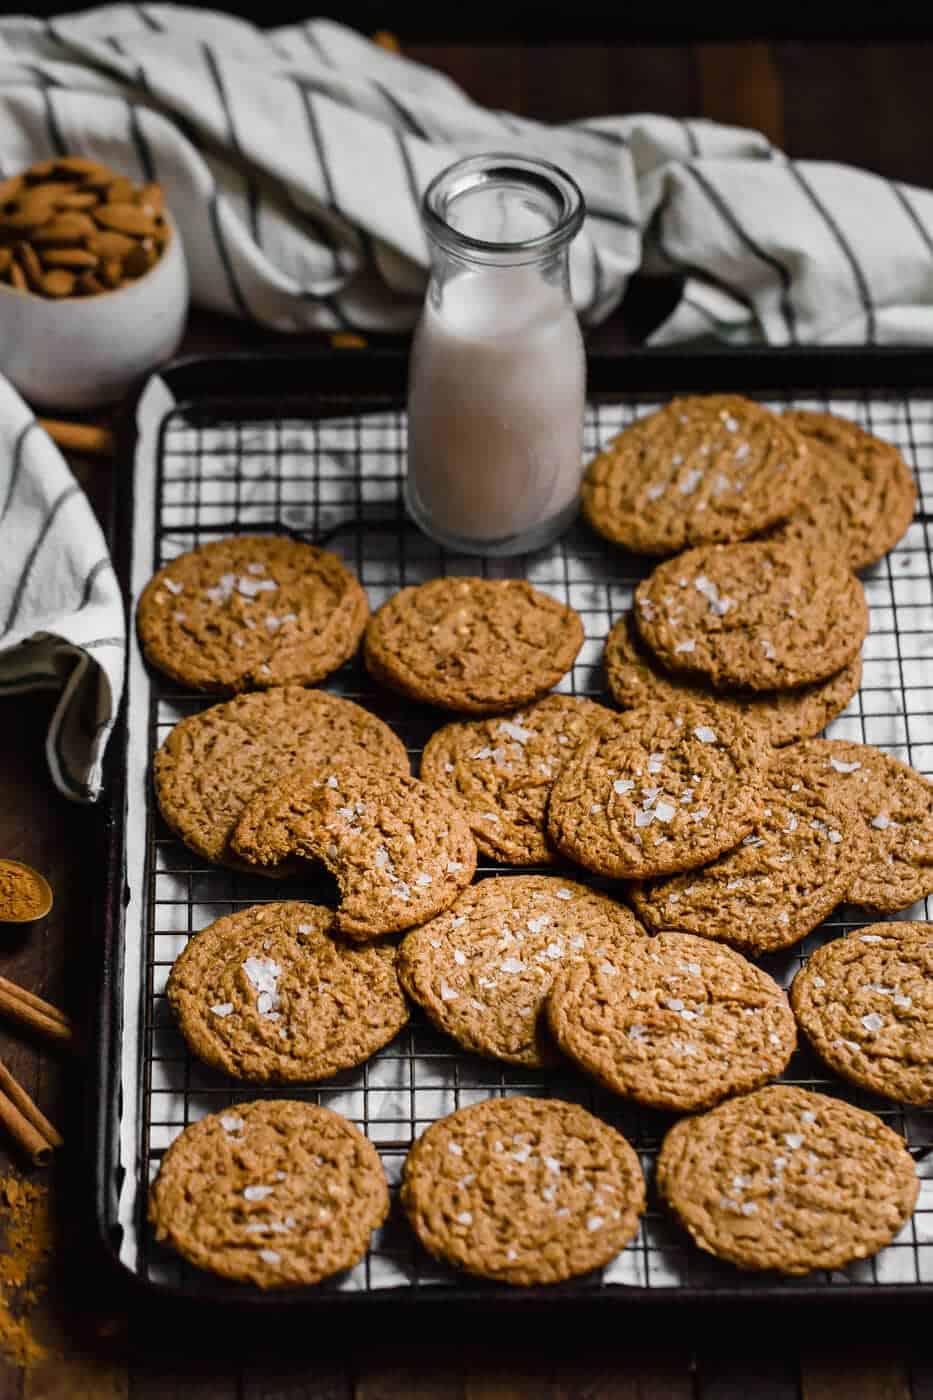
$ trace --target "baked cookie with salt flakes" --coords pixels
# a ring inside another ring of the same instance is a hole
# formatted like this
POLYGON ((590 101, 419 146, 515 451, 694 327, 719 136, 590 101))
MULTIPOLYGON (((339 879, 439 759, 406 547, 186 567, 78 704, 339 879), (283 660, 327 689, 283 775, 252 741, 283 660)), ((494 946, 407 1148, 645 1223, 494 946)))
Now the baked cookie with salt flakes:
POLYGON ((799 1024, 820 1057, 838 1074, 874 1092, 905 1103, 933 1106, 933 926, 923 922, 893 922, 869 925, 830 942, 815 951, 797 975, 791 989, 791 1002, 799 1024))
POLYGON ((790 750, 802 780, 822 792, 835 795, 852 807, 868 841, 865 857, 853 870, 846 899, 873 912, 892 913, 909 907, 933 891, 933 783, 907 765, 875 747, 847 741, 813 739, 790 750))
POLYGON ((764 758, 762 742, 735 715, 686 702, 646 707, 615 716, 583 742, 554 785, 548 809, 548 835, 558 850, 589 870, 618 878, 638 879, 701 866, 737 843, 751 830, 761 811, 760 790, 764 758))
POLYGON ((773 1085, 727 1101, 706 1113, 680 1120, 667 1132, 657 1161, 656 1180, 661 1197, 701 1249, 743 1268, 801 1275, 817 1269, 834 1269, 870 1256, 890 1242, 911 1217, 920 1185, 905 1141, 874 1115, 840 1100, 787 1085, 773 1085))
POLYGON ((804 440, 779 417, 748 399, 733 395, 680 397, 627 427, 587 467, 582 488, 583 511, 591 524, 603 536, 638 553, 666 556, 703 543, 737 541, 754 534, 789 515, 804 494, 807 449, 804 440))
POLYGON ((193 936, 172 967, 166 993, 188 1046, 201 1060, 238 1080, 312 1082, 362 1063, 391 1040, 408 1020, 408 1006, 396 976, 396 949, 386 945, 357 946, 343 940, 334 932, 335 916, 329 909, 296 900, 247 907, 217 920, 193 936))
MULTIPOLYGON (((237 697, 182 719, 172 729, 153 759, 153 777, 159 808, 167 823, 192 850, 209 861, 230 865, 239 863, 230 848, 230 837, 246 805, 261 788, 298 767, 320 763, 381 768, 406 775, 410 770, 406 749, 392 730, 377 716, 350 701, 319 690, 290 686, 237 697)), ((275 877, 288 871, 264 867, 258 872, 275 877)))
POLYGON ((669 704, 687 699, 735 713, 776 748, 819 734, 832 719, 842 712, 859 689, 862 671, 861 655, 857 655, 839 673, 817 683, 797 688, 770 692, 716 692, 700 678, 667 672, 639 637, 631 611, 615 622, 606 639, 604 657, 607 683, 614 700, 624 710, 648 704, 669 704))
POLYGON ((495 860, 518 865, 550 864, 556 857, 546 835, 546 809, 553 783, 584 737, 599 724, 611 718, 613 712, 589 700, 563 695, 550 695, 523 710, 489 719, 450 724, 432 734, 422 754, 421 779, 446 794, 464 812, 480 851, 495 860))
POLYGON ((358 580, 333 553, 283 536, 246 535, 215 540, 179 556, 156 573, 140 596, 137 615, 140 642, 149 661, 179 683, 200 690, 230 693, 290 684, 315 685, 355 653, 369 615, 368 600, 358 580))
POLYGON ((771 691, 811 684, 838 673, 857 657, 869 625, 863 587, 839 554, 811 553, 802 544, 762 541, 696 548, 661 564, 637 586, 634 609, 639 636, 667 670, 704 678, 715 687, 771 691))
POLYGON ((910 468, 895 446, 851 421, 826 412, 792 411, 784 413, 783 420, 802 436, 809 449, 808 483, 804 496, 792 513, 771 533, 771 538, 805 542, 829 553, 843 552, 850 569, 858 570, 876 561, 893 549, 911 523, 916 497, 916 485, 910 468))
POLYGON ((773 979, 733 950, 685 933, 661 932, 655 937, 618 941, 605 951, 590 950, 559 971, 547 1000, 548 1025, 561 1050, 585 1072, 612 1091, 652 1107, 687 1113, 708 1107, 731 1095, 754 1089, 783 1072, 796 1044, 795 1023, 786 995, 773 979))
POLYGON ((603 1267, 634 1238, 645 1203, 644 1177, 635 1151, 621 1134, 577 1105, 557 1100, 512 1097, 490 1099, 461 1109, 431 1125, 415 1142, 405 1162, 400 1200, 419 1242, 435 1257, 469 1273, 515 1285, 553 1284, 603 1267))
POLYGON ((406 935, 399 950, 398 974, 406 993, 425 1010, 433 1023, 470 1051, 518 1064, 542 1066, 557 1059, 542 1009, 556 971, 591 949, 606 950, 618 939, 643 936, 643 931, 628 909, 579 884, 544 875, 486 878, 466 891, 448 911, 406 935))
POLYGON ((365 1255, 373 1231, 384 1222, 390 1208, 387 1182, 377 1151, 352 1123, 329 1109, 295 1100, 266 1099, 234 1105, 191 1124, 169 1145, 149 1194, 148 1218, 158 1239, 200 1269, 266 1289, 317 1283, 352 1266, 365 1255))
POLYGON ((631 887, 629 895, 636 911, 650 929, 682 931, 725 942, 754 955, 776 951, 796 943, 832 912, 846 897, 854 875, 865 862, 868 841, 862 825, 839 795, 807 780, 797 764, 797 745, 778 751, 766 772, 761 790, 762 811, 751 832, 735 847, 702 869, 668 879, 631 887))
POLYGON ((491 714, 524 705, 544 695, 569 671, 584 640, 583 622, 573 609, 521 579, 491 579, 449 576, 400 590, 378 609, 367 626, 364 647, 365 665, 376 680, 415 700, 466 713, 491 714))
POLYGON ((419 925, 449 907, 471 880, 476 866, 476 846, 464 818, 447 798, 413 778, 368 768, 314 768, 294 771, 263 790, 247 805, 232 837, 232 849, 248 863, 273 867, 294 857, 320 861, 336 877, 340 896, 335 929, 352 939, 365 940, 419 925))

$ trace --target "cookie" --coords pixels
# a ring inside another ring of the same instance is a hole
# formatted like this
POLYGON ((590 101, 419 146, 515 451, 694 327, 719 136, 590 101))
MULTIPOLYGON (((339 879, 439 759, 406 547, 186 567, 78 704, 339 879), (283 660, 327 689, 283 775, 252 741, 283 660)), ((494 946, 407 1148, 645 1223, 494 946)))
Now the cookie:
POLYGON ((607 950, 615 939, 644 933, 628 909, 578 884, 543 875, 486 878, 466 891, 446 913, 408 934, 399 949, 398 975, 408 995, 425 1009, 432 1022, 468 1050, 513 1063, 536 1066, 553 1063, 557 1057, 545 1023, 543 1005, 557 970, 592 949, 607 950))
POLYGON ((376 680, 415 700, 466 713, 483 714, 494 713, 527 704, 548 692, 570 669, 583 641, 583 622, 573 610, 521 579, 437 578, 394 594, 373 616, 366 628, 364 651, 366 665, 376 680))
POLYGON ((372 769, 334 766, 295 770, 261 791, 245 808, 232 837, 232 848, 247 863, 273 867, 295 856, 321 861, 337 880, 341 903, 336 915, 336 930, 350 938, 363 940, 414 927, 448 908, 473 877, 477 851, 468 827, 458 810, 442 795, 413 778, 372 769))
POLYGON ((786 995, 773 979, 731 949, 688 934, 662 931, 656 937, 619 940, 605 952, 591 950, 558 973, 547 1001, 548 1025, 561 1050, 584 1071, 612 1091, 652 1107, 687 1112, 709 1107, 728 1096, 756 1088, 783 1072, 796 1045, 795 1023, 786 995))
POLYGON ((672 929, 726 942, 757 956, 786 947, 800 940, 845 899, 853 877, 865 859, 866 836, 850 807, 836 795, 807 780, 799 770, 796 745, 777 753, 766 772, 761 792, 762 812, 752 832, 737 847, 699 871, 631 888, 629 894, 637 912, 651 930, 672 929))
POLYGON ((639 635, 663 665, 672 671, 705 678, 717 687, 770 691, 806 685, 836 674, 856 658, 869 626, 863 586, 836 554, 811 554, 795 544, 759 541, 695 549, 661 564, 637 587, 635 613, 639 635))
MULTIPOLYGON (((404 746, 388 726, 358 705, 324 692, 296 687, 285 687, 232 699, 179 721, 154 757, 153 772, 158 805, 167 823, 195 853, 214 863, 237 864, 228 842, 245 806, 262 786, 297 767, 325 763, 377 765, 391 772, 408 773, 410 767, 404 746)), ((274 868, 261 873, 277 874, 274 868)))
POLYGON ((155 574, 140 596, 137 614, 138 635, 147 660, 174 680, 193 689, 232 693, 290 684, 314 685, 355 653, 369 614, 367 598, 358 580, 333 553, 286 537, 247 535, 216 540, 178 557, 155 574))
POLYGON ((604 1266, 634 1237, 645 1205, 644 1179, 637 1156, 624 1137, 579 1106, 558 1100, 513 1097, 491 1099, 463 1108, 433 1124, 415 1141, 404 1166, 400 1201, 419 1240, 431 1254, 468 1273, 516 1285, 552 1284, 604 1266))
POLYGON ((841 554, 852 571, 876 562, 895 546, 910 525, 917 495, 912 471, 896 447, 850 421, 825 412, 791 411, 783 415, 784 421, 800 434, 809 448, 810 459, 806 489, 799 506, 769 534, 771 538, 802 542, 829 555, 841 554))
POLYGON ((679 1121, 667 1132, 657 1161, 656 1180, 661 1196, 700 1248, 743 1268, 801 1275, 816 1269, 833 1269, 872 1255, 890 1241, 910 1218, 919 1190, 914 1164, 903 1139, 873 1115, 834 1098, 785 1085, 773 1085, 725 1102, 707 1113, 679 1121))
POLYGON ((362 1063, 391 1040, 408 1020, 408 1007, 395 972, 396 950, 388 945, 361 947, 346 943, 334 933, 335 918, 331 909, 292 900, 249 907, 217 920, 196 934, 177 958, 168 979, 167 995, 189 1049, 201 1060, 238 1080, 315 1081, 362 1063))
POLYGON ((793 749, 801 777, 820 791, 835 794, 852 805, 869 843, 864 859, 854 868, 846 899, 873 912, 888 913, 906 909, 933 891, 933 783, 903 763, 875 747, 841 740, 812 740, 793 749))
POLYGON ((521 711, 488 719, 449 724, 432 735, 424 749, 421 765, 421 779, 449 796, 466 817, 480 851, 495 860, 518 865, 550 864, 556 857, 546 835, 546 808, 554 782, 582 739, 599 724, 611 718, 613 712, 589 700, 563 695, 550 695, 521 711))
POLYGON ((150 1192, 148 1217, 157 1238, 197 1267, 233 1280, 247 1281, 264 1288, 313 1284, 350 1267, 366 1254, 371 1234, 388 1214, 389 1198, 385 1175, 375 1148, 350 1122, 330 1110, 300 1101, 269 1099, 236 1105, 205 1117, 185 1129, 168 1148, 150 1192))
POLYGON ((732 394, 676 398, 663 408, 634 422, 587 466, 582 487, 582 508, 591 525, 603 536, 635 552, 652 555, 671 555, 698 544, 739 541, 784 518, 794 509, 804 492, 807 451, 805 441, 779 417, 752 401, 732 394))
POLYGON ((639 639, 633 616, 629 611, 614 624, 606 638, 604 660, 608 687, 616 703, 625 710, 648 704, 671 704, 686 699, 734 712, 769 743, 777 748, 820 733, 832 719, 842 712, 859 689, 863 664, 858 654, 835 676, 808 686, 770 692, 716 692, 700 678, 668 673, 639 639))
POLYGON ((933 1106, 933 926, 922 921, 871 924, 828 943, 812 953, 791 987, 791 1002, 799 1024, 822 1059, 840 1075, 872 1091, 909 1104, 933 1106))
POLYGON ((615 716, 584 741, 555 783, 548 808, 548 834, 557 849, 589 870, 618 878, 641 878, 700 866, 736 844, 751 830, 761 811, 759 796, 763 758, 762 744, 738 717, 685 702, 663 706, 650 706, 615 716))

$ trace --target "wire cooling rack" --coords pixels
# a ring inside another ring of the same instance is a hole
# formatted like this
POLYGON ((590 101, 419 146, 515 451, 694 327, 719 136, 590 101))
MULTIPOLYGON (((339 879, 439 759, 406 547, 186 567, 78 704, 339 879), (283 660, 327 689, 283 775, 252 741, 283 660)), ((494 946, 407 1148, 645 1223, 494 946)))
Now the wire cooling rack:
MULTIPOLYGON (((619 1128, 637 1148, 648 1176, 671 1116, 625 1103, 590 1084, 573 1070, 528 1071, 469 1056, 432 1028, 416 1008, 408 1027, 365 1065, 308 1088, 238 1085, 190 1058, 172 1022, 164 992, 171 964, 194 931, 242 906, 283 896, 327 900, 331 891, 311 878, 281 886, 204 864, 170 833, 155 809, 145 766, 174 723, 212 701, 179 692, 143 666, 137 650, 131 659, 129 720, 127 961, 123 989, 123 1107, 120 1125, 122 1261, 147 1281, 218 1299, 245 1291, 195 1271, 155 1244, 145 1221, 146 1190, 168 1145, 188 1123, 242 1100, 283 1094, 332 1107, 355 1122, 375 1144, 394 1188, 411 1141, 431 1122, 461 1106, 493 1096, 523 1093, 571 1098, 619 1128)), ((578 524, 549 550, 508 561, 453 555, 430 542, 406 519, 400 497, 405 451, 405 415, 373 397, 352 417, 337 398, 316 403, 315 417, 270 417, 270 405, 203 400, 151 409, 137 455, 133 588, 180 552, 230 532, 285 530, 333 549, 360 576, 374 608, 397 589, 444 573, 523 577, 577 609, 587 638, 560 691, 607 700, 599 661, 606 632, 629 604, 643 565, 578 524)), ((858 393, 818 396, 785 392, 760 398, 773 407, 816 408, 848 416, 898 445, 915 470, 919 489, 916 519, 896 550, 863 575, 871 613, 861 690, 828 733, 876 745, 933 775, 933 522, 933 395, 858 393)), ((816 1287, 828 1295, 933 1284, 933 1112, 908 1110, 842 1083, 801 1047, 784 1079, 868 1107, 906 1137, 922 1181, 917 1210, 896 1240, 873 1259, 798 1281, 741 1274, 699 1252, 652 1198, 635 1241, 604 1270, 555 1290, 576 1295, 649 1290, 659 1296, 778 1295, 816 1287)), ((314 1292, 458 1291, 465 1281, 421 1252, 395 1205, 364 1262, 314 1292)), ((326 688, 375 709, 403 737, 415 764, 426 735, 445 717, 377 690, 357 658, 328 680, 326 688)), ((585 450, 591 454, 634 417, 655 408, 667 395, 591 402, 585 426, 585 450)), ((813 947, 869 920, 844 906, 798 947, 761 963, 786 986, 813 947)), ((507 873, 506 867, 484 863, 478 876, 507 873)), ((927 917, 920 906, 899 917, 927 917)))

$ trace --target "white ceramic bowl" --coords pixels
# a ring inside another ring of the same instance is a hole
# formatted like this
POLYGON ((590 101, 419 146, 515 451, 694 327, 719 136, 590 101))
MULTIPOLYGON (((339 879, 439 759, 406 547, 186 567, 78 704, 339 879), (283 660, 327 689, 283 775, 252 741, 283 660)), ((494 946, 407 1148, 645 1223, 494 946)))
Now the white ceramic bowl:
POLYGON ((173 221, 166 214, 172 233, 158 262, 141 277, 113 291, 86 297, 48 299, 0 284, 0 370, 27 400, 39 406, 58 409, 83 409, 118 400, 138 378, 175 353, 183 333, 188 305, 188 276, 181 239, 173 221))

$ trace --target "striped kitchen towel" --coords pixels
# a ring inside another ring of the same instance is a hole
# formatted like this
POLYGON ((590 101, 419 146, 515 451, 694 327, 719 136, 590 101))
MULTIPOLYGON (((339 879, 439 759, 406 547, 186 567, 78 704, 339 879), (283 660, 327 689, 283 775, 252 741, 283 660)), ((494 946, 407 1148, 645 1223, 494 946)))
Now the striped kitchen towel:
POLYGON ((102 532, 89 503, 58 450, 9 383, 0 376, 0 696, 46 688, 61 692, 48 729, 46 752, 52 777, 59 790, 74 801, 94 801, 101 791, 103 753, 119 706, 123 684, 125 629, 122 599, 102 532))
POLYGON ((401 330, 414 324, 423 291, 428 254, 418 215, 419 193, 436 173, 460 155, 503 149, 546 156, 571 171, 583 189, 590 213, 571 253, 574 299, 585 322, 597 322, 616 306, 633 271, 679 273, 685 280, 678 304, 654 337, 660 344, 712 335, 732 343, 923 342, 933 340, 933 194, 840 164, 789 160, 757 132, 648 115, 592 119, 556 127, 481 108, 444 75, 378 47, 345 26, 321 20, 269 30, 208 10, 160 4, 108 5, 49 22, 20 17, 0 19, 0 171, 10 173, 37 159, 68 151, 99 157, 138 179, 160 179, 184 236, 196 302, 282 330, 351 328, 401 330))

